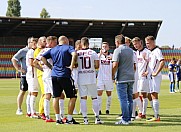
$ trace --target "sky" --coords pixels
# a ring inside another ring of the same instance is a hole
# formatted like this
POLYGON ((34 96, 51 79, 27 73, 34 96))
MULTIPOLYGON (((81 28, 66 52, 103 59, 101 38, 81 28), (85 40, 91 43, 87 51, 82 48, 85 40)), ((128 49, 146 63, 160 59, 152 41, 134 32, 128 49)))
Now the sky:
MULTIPOLYGON (((173 45, 177 48, 181 47, 181 0, 20 0, 21 6, 22 7, 21 12, 21 17, 28 17, 39 18, 42 8, 45 8, 49 13, 52 18, 60 18, 83 19, 95 19, 116 20, 161 20, 163 21, 160 29, 158 33, 156 42, 158 46, 169 45, 171 48, 173 45)), ((5 16, 7 9, 7 0, 0 0, 0 16, 5 16)))

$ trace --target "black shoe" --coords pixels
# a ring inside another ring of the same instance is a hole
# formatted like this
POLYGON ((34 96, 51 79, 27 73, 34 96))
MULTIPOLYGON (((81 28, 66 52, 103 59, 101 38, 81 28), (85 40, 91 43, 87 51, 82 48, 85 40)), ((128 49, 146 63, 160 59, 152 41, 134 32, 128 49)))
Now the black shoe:
POLYGON ((136 110, 135 112, 135 116, 138 116, 138 112, 136 110))
POLYGON ((69 121, 67 120, 65 124, 80 124, 78 121, 77 123, 73 117, 71 121, 69 121))
POLYGON ((109 110, 106 110, 106 115, 109 115, 109 110))
POLYGON ((56 125, 65 124, 61 121, 63 120, 57 120, 56 123, 56 125))
POLYGON ((99 115, 102 115, 101 109, 99 112, 99 115))

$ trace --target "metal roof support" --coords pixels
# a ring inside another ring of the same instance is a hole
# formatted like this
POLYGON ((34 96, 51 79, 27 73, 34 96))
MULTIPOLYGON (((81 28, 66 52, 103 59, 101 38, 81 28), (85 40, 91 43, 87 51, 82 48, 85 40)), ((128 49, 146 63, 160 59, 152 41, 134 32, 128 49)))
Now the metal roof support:
POLYGON ((119 34, 122 34, 125 29, 127 25, 127 21, 126 23, 123 23, 122 22, 122 27, 120 31, 119 30, 119 34), (124 24, 124 27, 123 25, 124 24))
POLYGON ((156 30, 154 38, 155 37, 156 38, 159 30, 161 26, 162 22, 159 22, 156 30))
POLYGON ((8 35, 15 30, 21 25, 25 23, 22 23, 22 21, 16 25, 9 30, 6 34, 7 35, 8 35))
POLYGON ((91 21, 88 26, 86 28, 79 36, 79 38, 83 36, 89 29, 92 25, 93 27, 93 23, 91 21))
POLYGON ((43 34, 47 35, 48 35, 48 34, 57 24, 56 23, 54 24, 43 34))

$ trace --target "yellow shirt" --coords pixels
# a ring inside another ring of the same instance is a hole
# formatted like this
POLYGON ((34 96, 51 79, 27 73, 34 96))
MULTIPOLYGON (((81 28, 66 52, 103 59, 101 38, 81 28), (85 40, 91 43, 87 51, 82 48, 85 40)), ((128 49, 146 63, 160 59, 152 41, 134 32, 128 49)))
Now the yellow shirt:
MULTIPOLYGON (((34 56, 35 60, 36 58, 40 52, 42 50, 40 48, 36 48, 34 52, 34 56)), ((43 74, 43 72, 41 70, 37 69, 37 77, 44 75, 43 74)))

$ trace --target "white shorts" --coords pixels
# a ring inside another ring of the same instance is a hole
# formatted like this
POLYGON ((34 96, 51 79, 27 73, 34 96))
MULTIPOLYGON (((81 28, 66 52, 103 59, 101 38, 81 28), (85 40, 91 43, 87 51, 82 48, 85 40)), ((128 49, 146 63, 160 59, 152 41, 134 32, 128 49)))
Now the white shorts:
POLYGON ((50 78, 43 78, 44 88, 45 95, 46 94, 51 93, 52 96, 53 94, 52 81, 52 79, 50 78))
POLYGON ((27 76, 26 78, 28 85, 28 91, 31 92, 38 92, 38 88, 39 86, 37 77, 34 78, 30 77, 27 76))
POLYGON ((144 92, 148 93, 150 91, 149 88, 149 80, 145 78, 140 78, 139 80, 138 78, 137 87, 138 92, 144 92))
POLYGON ((133 94, 138 93, 137 84, 138 80, 136 78, 133 84, 133 94))
POLYGON ((151 93, 155 92, 158 93, 160 92, 160 88, 162 79, 162 76, 157 76, 155 77, 151 77, 153 78, 149 80, 149 84, 150 92, 151 93))
POLYGON ((78 72, 77 68, 74 68, 72 72, 72 78, 74 81, 74 85, 77 90, 78 88, 78 72))
POLYGON ((93 98, 97 97, 98 96, 97 91, 97 89, 96 84, 89 84, 87 85, 78 85, 78 88, 80 97, 91 96, 93 98))
POLYGON ((113 91, 114 87, 113 80, 98 80, 97 83, 97 90, 104 90, 109 91, 113 91))

